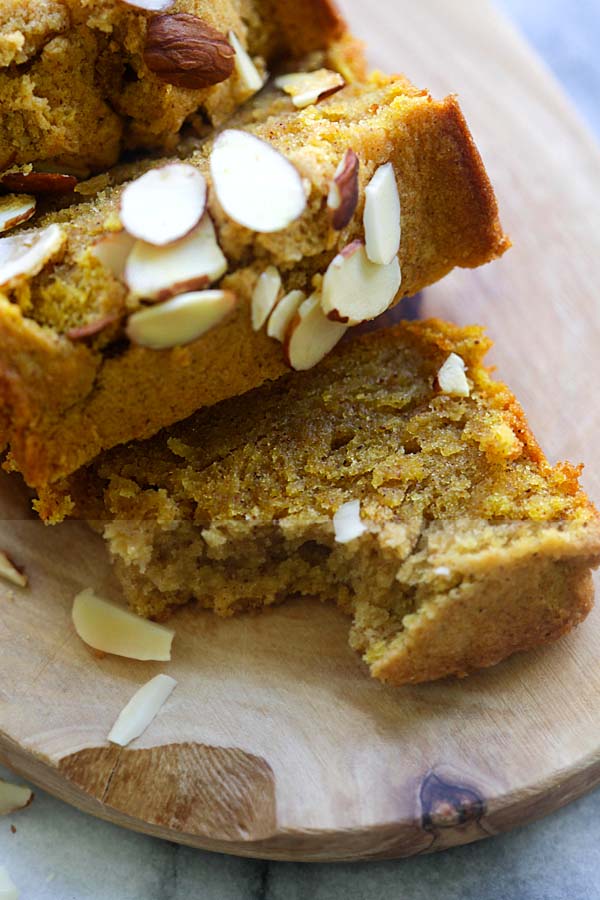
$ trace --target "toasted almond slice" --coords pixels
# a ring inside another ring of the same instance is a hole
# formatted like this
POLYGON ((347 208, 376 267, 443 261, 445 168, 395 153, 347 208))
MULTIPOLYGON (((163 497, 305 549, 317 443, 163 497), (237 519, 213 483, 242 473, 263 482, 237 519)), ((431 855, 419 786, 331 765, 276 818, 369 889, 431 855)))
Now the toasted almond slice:
POLYGON ((199 223, 206 209, 207 187, 203 175, 191 165, 180 163, 173 163, 149 171, 126 186, 122 194, 120 216, 125 230, 135 237, 153 245, 161 247, 183 238, 199 223))
POLYGON ((6 868, 0 865, 0 900, 18 900, 19 896, 17 889, 6 868))
POLYGON ((378 169, 365 190, 364 226, 367 255, 371 262, 382 265, 388 265, 399 253, 401 237, 401 204, 394 169, 392 163, 387 163, 378 169))
POLYGON ((72 192, 77 184, 77 176, 55 172, 44 172, 32 171, 30 172, 13 172, 5 173, 0 179, 0 183, 6 188, 11 191, 35 194, 60 194, 72 192))
POLYGON ((205 215, 198 227, 180 241, 165 247, 157 247, 142 241, 137 242, 129 256, 125 270, 125 280, 134 298, 156 299, 163 300, 188 290, 202 289, 220 278, 227 271, 227 261, 218 244, 213 223, 209 216, 205 215))
POLYGON ((294 369, 300 371, 310 369, 323 359, 339 341, 347 330, 347 326, 330 320, 325 316, 321 307, 321 295, 316 291, 312 296, 302 303, 286 334, 284 345, 284 351, 289 365, 294 369))
POLYGON ((80 326, 75 327, 67 331, 66 335, 70 340, 75 342, 87 340, 96 336, 119 321, 120 315, 116 313, 100 317, 80 326))
POLYGON ((301 175, 288 159, 263 140, 243 131, 228 129, 221 133, 215 141, 210 163, 214 186, 218 199, 226 214, 237 223, 258 233, 271 233, 282 230, 302 215, 306 207, 306 196, 301 175))
POLYGON ((153 12, 161 12, 171 7, 176 0, 120 0, 126 5, 136 8, 153 12))
POLYGON ((29 788, 19 785, 0 780, 0 816, 9 815, 19 810, 26 808, 31 802, 33 798, 33 793, 29 788))
POLYGON ((73 622, 78 635, 86 644, 99 651, 138 660, 168 661, 171 657, 171 646, 174 636, 172 630, 140 617, 101 598, 91 589, 85 589, 75 597, 72 613, 73 622))
POLYGON ((331 319, 353 325, 375 318, 389 308, 397 294, 401 284, 401 276, 399 263, 396 257, 388 266, 376 265, 369 261, 362 241, 355 241, 344 249, 331 263, 324 277, 323 284, 323 310, 331 319))
POLYGON ((437 381, 440 389, 443 393, 455 396, 466 397, 470 397, 470 387, 467 380, 466 373, 466 365, 462 357, 455 353, 451 353, 440 369, 437 375, 437 381))
POLYGON ((177 684, 176 680, 169 676, 160 673, 144 685, 135 693, 119 715, 108 736, 108 741, 118 745, 124 747, 141 735, 149 726, 173 691, 177 684))
POLYGON ((257 69, 253 61, 234 32, 230 31, 228 37, 229 41, 235 52, 235 71, 245 99, 249 98, 263 87, 264 82, 263 78, 257 69))
POLYGON ((232 292, 223 290, 210 290, 182 294, 157 305, 143 309, 130 316, 126 331, 131 341, 139 345, 156 350, 166 349, 187 344, 192 342, 217 325, 236 305, 236 296, 232 292))
POLYGON ((20 587, 26 587, 28 584, 28 579, 22 567, 16 565, 9 555, 5 551, 0 551, 0 577, 1 577, 20 587))
POLYGON ((277 302, 281 289, 282 283, 279 271, 273 266, 269 266, 260 276, 253 292, 251 305, 252 313, 252 324, 254 331, 258 331, 264 324, 274 308, 277 302))
POLYGON ((362 535, 367 529, 361 519, 360 512, 360 499, 347 502, 340 507, 333 516, 333 523, 335 538, 335 542, 344 544, 348 543, 362 535))
POLYGON ((119 280, 123 281, 127 260, 137 240, 125 231, 109 234, 99 239, 90 249, 91 254, 119 280))
POLYGON ((304 73, 294 73, 281 76, 275 79, 275 85, 281 89, 291 97, 294 104, 297 108, 304 108, 315 103, 345 87, 345 80, 340 73, 324 68, 315 71, 304 73))
POLYGON ((268 336, 277 340, 283 343, 286 333, 300 306, 306 299, 305 293, 299 290, 293 290, 279 300, 269 318, 267 329, 268 336))
POLYGON ((34 215, 36 208, 36 201, 35 197, 29 195, 17 194, 0 197, 0 233, 3 233, 27 221, 34 215))
POLYGON ((337 169, 330 186, 328 201, 328 207, 331 213, 332 226, 336 230, 342 230, 348 225, 357 208, 359 196, 359 158, 352 149, 347 149, 337 169))
POLYGON ((32 229, 16 235, 0 238, 0 287, 7 287, 19 280, 26 277, 33 277, 39 273, 47 263, 53 259, 61 250, 66 240, 66 233, 59 224, 53 224, 42 229, 32 229))

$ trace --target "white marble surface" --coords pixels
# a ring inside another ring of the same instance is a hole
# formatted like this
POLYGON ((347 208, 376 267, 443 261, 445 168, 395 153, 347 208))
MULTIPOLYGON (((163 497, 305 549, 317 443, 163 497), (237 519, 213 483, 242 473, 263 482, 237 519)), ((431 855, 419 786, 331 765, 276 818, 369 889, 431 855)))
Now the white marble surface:
MULTIPOLYGON (((600 790, 542 822, 479 844, 409 861, 344 865, 314 865, 270 864, 224 857, 183 848, 130 833, 85 816, 39 792, 30 808, 9 818, 0 819, 0 864, 6 865, 21 891, 21 900, 328 900, 339 897, 345 900, 514 900, 600 900, 600 790)), ((584 116, 600 135, 600 0, 497 0, 517 20, 572 95, 584 116)), ((12 777, 0 769, 0 777, 12 777)))

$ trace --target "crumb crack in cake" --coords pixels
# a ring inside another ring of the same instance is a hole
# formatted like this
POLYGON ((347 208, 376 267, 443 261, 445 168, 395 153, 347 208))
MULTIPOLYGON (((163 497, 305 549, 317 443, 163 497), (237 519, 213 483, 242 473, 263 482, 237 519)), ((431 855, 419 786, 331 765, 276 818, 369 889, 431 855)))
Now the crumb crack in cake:
POLYGON ((267 606, 301 594, 332 601, 353 618, 349 643, 361 654, 375 677, 396 684, 428 680, 493 664, 511 654, 560 637, 587 615, 592 599, 590 568, 600 562, 600 526, 598 515, 578 485, 580 470, 566 462, 552 467, 543 456, 513 395, 482 364, 490 343, 479 327, 460 328, 431 320, 361 337, 341 348, 308 373, 296 373, 198 414, 148 441, 116 448, 56 488, 50 502, 73 504, 75 514, 95 521, 107 540, 129 603, 141 615, 160 618, 192 599, 222 615, 267 606), (437 376, 452 353, 464 360, 469 394, 443 391, 437 376), (360 502, 359 536, 344 543, 336 538, 335 515, 345 503, 360 502))

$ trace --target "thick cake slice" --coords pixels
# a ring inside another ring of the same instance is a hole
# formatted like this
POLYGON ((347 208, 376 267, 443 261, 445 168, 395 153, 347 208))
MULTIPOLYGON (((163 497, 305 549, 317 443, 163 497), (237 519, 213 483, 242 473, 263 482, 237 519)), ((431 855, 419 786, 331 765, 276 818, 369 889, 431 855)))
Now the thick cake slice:
MULTIPOLYGON (((293 368, 309 368, 340 339, 347 325, 374 317, 402 296, 411 295, 457 266, 475 267, 503 253, 509 244, 500 226, 493 192, 455 98, 437 101, 400 78, 375 77, 367 84, 344 85, 338 73, 321 69, 282 82, 256 97, 223 131, 182 162, 154 163, 159 172, 144 175, 150 163, 129 165, 87 186, 92 195, 61 210, 47 213, 0 239, 0 396, 2 400, 2 439, 11 449, 10 463, 37 489, 77 469, 103 450, 128 440, 147 437, 200 408, 246 391, 293 368), (313 296, 302 309, 302 326, 292 338, 288 333, 301 297, 313 296), (286 303, 269 319, 273 303, 286 294, 286 303)), ((45 508, 55 520, 65 511, 45 508)))
POLYGON ((265 70, 281 57, 297 59, 310 52, 331 47, 333 56, 350 69, 363 70, 361 47, 348 36, 345 25, 332 0, 305 0, 301 4, 280 0, 51 0, 3 0, 0 7, 0 168, 17 167, 10 183, 31 189, 34 183, 17 168, 33 163, 42 171, 83 174, 115 165, 123 148, 158 148, 165 152, 174 151, 181 126, 188 120, 201 127, 220 124, 260 86, 265 70))
POLYGON ((145 442, 114 449, 60 487, 73 496, 77 514, 102 522, 128 602, 140 615, 160 618, 193 599, 223 615, 278 602, 302 593, 336 602, 352 619, 350 644, 361 653, 373 676, 396 685, 467 673, 566 634, 586 616, 592 604, 591 568, 600 562, 600 518, 578 485, 579 470, 567 463, 550 466, 528 428, 522 410, 508 388, 492 380, 482 361, 490 344, 479 327, 461 329, 435 320, 374 333, 346 344, 309 373, 296 373, 197 415, 145 442))

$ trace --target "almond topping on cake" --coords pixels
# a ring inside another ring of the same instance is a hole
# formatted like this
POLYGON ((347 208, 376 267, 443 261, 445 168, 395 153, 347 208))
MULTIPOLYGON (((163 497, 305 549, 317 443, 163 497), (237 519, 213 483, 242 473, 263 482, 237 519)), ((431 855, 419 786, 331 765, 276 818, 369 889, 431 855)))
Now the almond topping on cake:
POLYGON ((251 308, 252 312, 252 324, 254 331, 258 331, 264 324, 275 307, 281 290, 282 283, 280 274, 276 267, 270 265, 260 276, 253 292, 251 308))
POLYGON ((124 280, 125 269, 128 258, 136 242, 135 238, 124 231, 109 234, 99 239, 90 249, 90 253, 119 280, 124 280))
POLYGON ((293 290, 280 299, 274 309, 269 318, 267 329, 268 336, 284 343, 286 333, 291 323, 303 302, 307 299, 305 293, 299 290, 293 290))
POLYGON ((440 369, 437 375, 437 382, 442 393, 455 396, 466 397, 470 397, 470 388, 466 376, 466 366, 464 360, 457 353, 451 353, 440 369))
POLYGON ((162 247, 156 247, 143 241, 137 241, 128 258, 125 270, 125 280, 134 298, 163 300, 188 290, 201 289, 218 280, 227 271, 227 261, 217 241, 214 226, 209 216, 205 215, 200 224, 190 234, 173 244, 162 247))
POLYGON ((332 227, 336 230, 342 230, 349 224, 356 210, 359 197, 359 158, 352 149, 348 149, 344 155, 338 167, 331 183, 328 198, 328 205, 331 215, 332 227))
POLYGON ((286 334, 284 345, 285 354, 289 365, 294 369, 299 371, 311 369, 326 356, 341 339, 347 329, 346 325, 331 320, 326 317, 321 307, 321 295, 317 292, 302 303, 286 334))
POLYGON ((152 12, 161 12, 171 7, 176 0, 121 0, 121 2, 128 6, 152 12))
POLYGON ((140 617, 107 601, 95 594, 92 589, 86 589, 75 597, 72 613, 73 622, 78 636, 89 646, 98 651, 137 660, 168 661, 171 657, 171 646, 174 636, 172 630, 140 617))
POLYGON ((294 73, 280 76, 275 79, 275 85, 281 89, 291 97, 294 106, 301 109, 314 104, 340 90, 345 86, 345 80, 340 73, 324 68, 315 71, 304 73, 294 73))
POLYGON ((367 256, 371 262, 382 265, 388 265, 399 253, 401 237, 401 206, 393 164, 387 163, 378 169, 365 190, 365 200, 364 223, 367 256))
POLYGON ((333 523, 335 538, 336 542, 343 544, 348 543, 362 535, 367 529, 361 519, 360 512, 360 500, 353 500, 345 503, 337 510, 333 517, 333 523))
POLYGON ((107 738, 109 742, 125 747, 143 733, 153 721, 177 685, 177 681, 169 676, 160 673, 144 685, 135 693, 119 715, 107 738))
POLYGON ((306 196, 301 175, 290 161, 265 141, 249 133, 229 128, 220 134, 215 141, 210 162, 213 184, 219 202, 228 216, 240 225, 259 233, 271 233, 284 229, 301 216, 306 207, 306 196))
POLYGON ((209 290, 182 294, 155 306, 147 307, 131 315, 127 324, 126 332, 132 342, 151 349, 160 350, 188 344, 195 340, 214 327, 236 307, 236 296, 232 292, 223 290, 209 290))
POLYGON ((144 60, 149 69, 163 81, 175 86, 194 90, 203 89, 222 82, 230 77, 234 69, 234 52, 225 35, 196 16, 185 13, 160 15, 149 21, 144 52, 144 60))
POLYGON ((126 186, 122 194, 120 216, 124 227, 129 234, 156 246, 164 246, 180 239, 189 233, 200 221, 206 209, 207 187, 203 175, 193 166, 181 163, 173 163, 151 170, 126 186))
POLYGON ((63 173, 30 171, 31 172, 10 172, 3 175, 0 179, 0 183, 8 190, 34 194, 56 194, 71 193, 76 186, 78 181, 76 176, 63 173))
POLYGON ((256 67, 252 59, 243 46, 234 32, 230 31, 228 36, 229 41, 235 52, 235 71, 245 99, 246 99, 258 92, 263 86, 265 80, 256 67))
POLYGON ((8 196, 0 197, 0 234, 6 232, 15 227, 27 221, 34 215, 36 208, 36 201, 33 196, 25 195, 10 195, 8 196))
POLYGON ((369 260, 363 241, 355 241, 339 253, 331 263, 324 277, 323 284, 323 311, 332 319, 352 325, 375 318, 389 308, 396 296, 401 285, 401 274, 398 259, 394 258, 390 265, 376 265, 369 260))
POLYGON ((22 278, 35 276, 61 251, 66 240, 66 232, 57 224, 53 224, 41 229, 34 229, 12 236, 0 238, 0 287, 9 287, 22 278))

